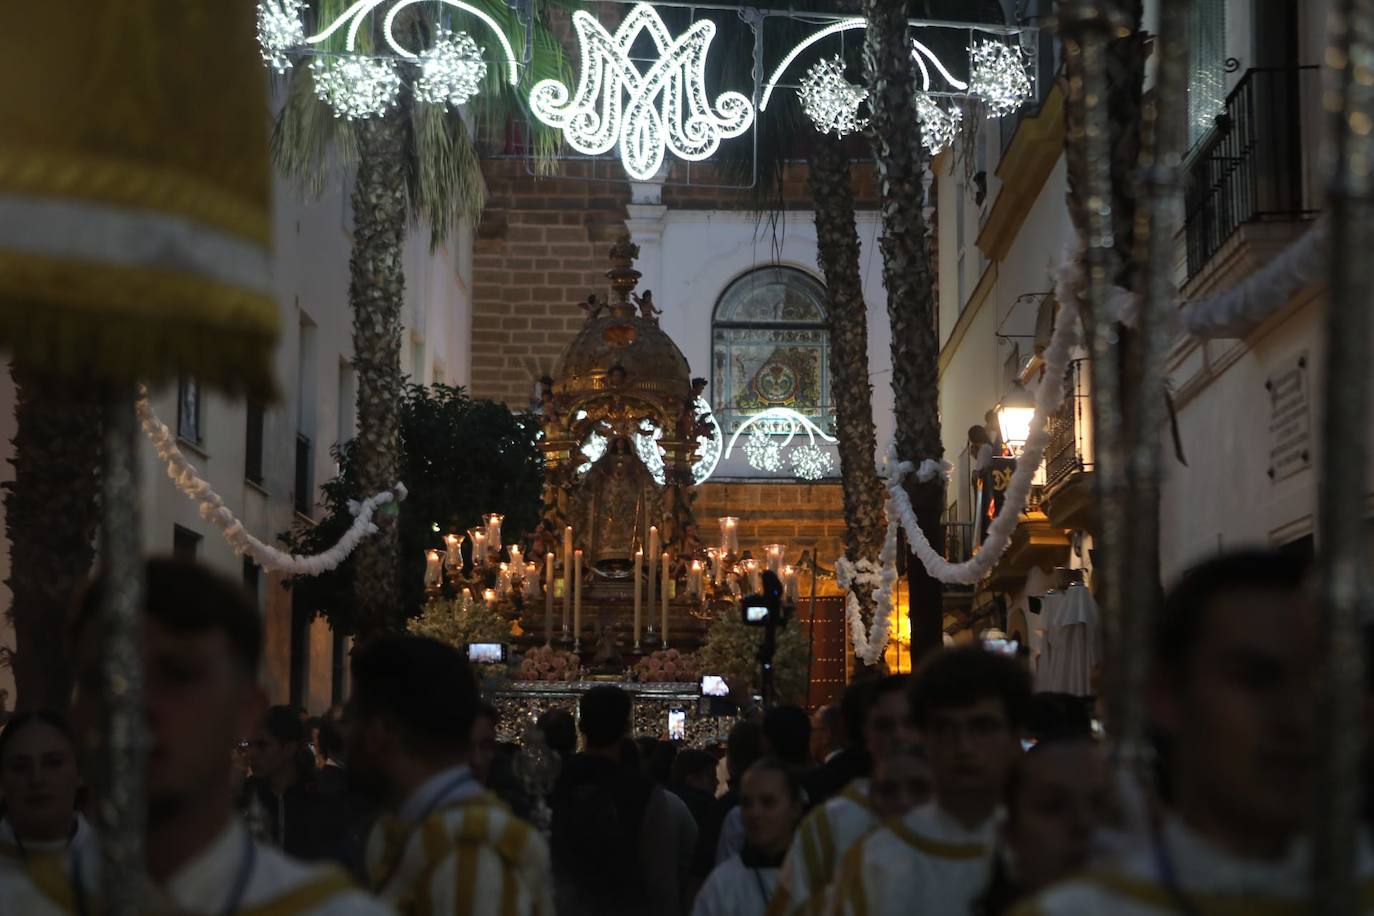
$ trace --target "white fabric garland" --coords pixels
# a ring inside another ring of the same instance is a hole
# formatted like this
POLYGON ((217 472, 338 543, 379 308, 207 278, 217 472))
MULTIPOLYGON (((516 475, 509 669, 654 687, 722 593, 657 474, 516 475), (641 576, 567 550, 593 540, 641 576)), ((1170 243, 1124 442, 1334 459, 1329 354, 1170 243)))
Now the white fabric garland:
POLYGON ((1307 232, 1257 271, 1226 292, 1187 304, 1181 315, 1186 332, 1196 338, 1205 339, 1242 337, 1289 302, 1294 294, 1321 279, 1326 268, 1328 221, 1322 217, 1307 232))
POLYGON ((201 517, 218 526, 237 554, 250 556, 263 569, 295 575, 314 576, 334 569, 353 551, 363 538, 380 530, 372 520, 376 509, 390 502, 404 500, 407 494, 405 486, 398 482, 393 489, 375 494, 361 502, 350 501, 349 510, 355 517, 354 522, 335 545, 325 552, 311 556, 292 555, 263 542, 252 535, 224 504, 222 499, 197 472, 177 446, 174 435, 152 410, 145 387, 140 386, 136 409, 144 431, 154 446, 160 459, 166 463, 168 475, 185 495, 199 502, 201 517))
MULTIPOLYGON (((893 512, 907 534, 911 552, 917 556, 931 576, 945 583, 976 584, 990 572, 1009 544, 1049 438, 1047 417, 1061 407, 1064 391, 1064 377, 1072 349, 1078 338, 1078 304, 1084 281, 1079 249, 1068 251, 1057 271, 1055 296, 1061 307, 1050 343, 1044 354, 1045 366, 1044 378, 1036 393, 1034 415, 1026 443, 1007 488, 1002 511, 989 525, 981 549, 969 560, 958 564, 950 563, 934 549, 922 531, 908 497, 902 487, 903 478, 915 470, 911 462, 891 462, 892 471, 886 483, 893 512)), ((932 460, 927 458, 921 465, 923 471, 932 460)))
POLYGON ((887 521, 886 533, 877 564, 866 558, 851 562, 846 555, 836 560, 836 575, 839 586, 847 590, 846 605, 846 619, 855 653, 867 666, 875 665, 885 652, 889 639, 895 587, 898 578, 896 568, 897 518, 888 497, 884 508, 887 521), (866 630, 854 585, 872 588, 875 605, 874 617, 866 630))

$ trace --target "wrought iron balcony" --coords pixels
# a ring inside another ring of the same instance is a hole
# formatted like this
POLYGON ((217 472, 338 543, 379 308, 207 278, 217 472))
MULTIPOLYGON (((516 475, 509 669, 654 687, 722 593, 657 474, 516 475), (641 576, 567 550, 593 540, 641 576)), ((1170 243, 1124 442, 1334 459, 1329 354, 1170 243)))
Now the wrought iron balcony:
POLYGON ((1073 476, 1092 470, 1093 464, 1091 403, 1090 396, 1090 361, 1085 359, 1071 361, 1066 371, 1065 397, 1060 409, 1048 418, 1049 440, 1045 453, 1045 480, 1041 501, 1052 503, 1056 494, 1063 490, 1073 476))
POLYGON ((1319 109, 1310 106, 1317 101, 1318 67, 1250 68, 1228 96, 1213 128, 1197 143, 1186 159, 1185 228, 1188 279, 1194 277, 1242 224, 1263 221, 1297 221, 1315 216, 1314 201, 1308 185, 1303 134, 1316 128, 1319 109))

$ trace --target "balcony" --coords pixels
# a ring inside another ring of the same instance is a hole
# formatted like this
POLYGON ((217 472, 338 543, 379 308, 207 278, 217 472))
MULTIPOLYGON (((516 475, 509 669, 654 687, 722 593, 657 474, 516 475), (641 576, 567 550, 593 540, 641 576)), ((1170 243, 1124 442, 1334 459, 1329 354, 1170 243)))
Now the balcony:
POLYGON ((1214 128, 1199 141, 1185 160, 1186 187, 1184 235, 1189 286, 1242 228, 1267 223, 1299 223, 1315 216, 1314 195, 1310 187, 1303 132, 1312 133, 1320 126, 1319 73, 1316 66, 1250 69, 1228 96, 1214 128))
POLYGON ((1093 458, 1090 370, 1090 361, 1085 359, 1071 361, 1066 372, 1065 397, 1058 411, 1049 417, 1049 440, 1044 457, 1045 481, 1039 505, 1052 526, 1068 529, 1090 528, 1093 518, 1092 480, 1093 458))

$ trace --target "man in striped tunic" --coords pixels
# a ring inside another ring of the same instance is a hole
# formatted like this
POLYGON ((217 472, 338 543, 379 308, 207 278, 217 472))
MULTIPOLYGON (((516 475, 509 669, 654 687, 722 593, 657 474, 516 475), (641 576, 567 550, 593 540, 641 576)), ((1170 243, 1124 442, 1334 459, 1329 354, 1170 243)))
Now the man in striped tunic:
POLYGON ((349 761, 351 778, 386 802, 391 814, 376 825, 369 838, 366 858, 373 889, 402 913, 417 916, 552 916, 548 849, 542 837, 481 786, 470 767, 471 731, 480 699, 474 676, 464 658, 454 648, 419 637, 387 637, 370 644, 354 659, 349 761))

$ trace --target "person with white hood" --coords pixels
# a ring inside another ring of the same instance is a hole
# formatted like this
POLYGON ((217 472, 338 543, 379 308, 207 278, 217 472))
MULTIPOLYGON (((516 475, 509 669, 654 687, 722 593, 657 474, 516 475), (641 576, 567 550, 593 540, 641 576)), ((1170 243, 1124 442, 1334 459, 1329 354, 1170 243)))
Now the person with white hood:
POLYGON ((796 771, 777 758, 764 758, 754 763, 745 772, 740 784, 740 806, 745 834, 744 847, 721 863, 711 872, 696 899, 691 916, 764 916, 777 889, 778 873, 804 808, 804 793, 796 771))

